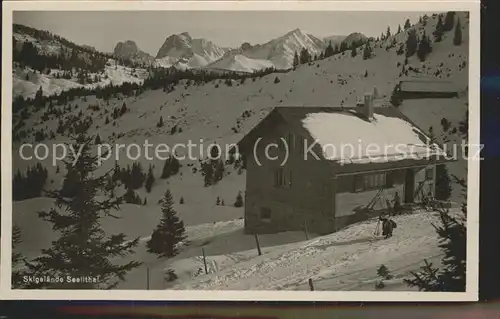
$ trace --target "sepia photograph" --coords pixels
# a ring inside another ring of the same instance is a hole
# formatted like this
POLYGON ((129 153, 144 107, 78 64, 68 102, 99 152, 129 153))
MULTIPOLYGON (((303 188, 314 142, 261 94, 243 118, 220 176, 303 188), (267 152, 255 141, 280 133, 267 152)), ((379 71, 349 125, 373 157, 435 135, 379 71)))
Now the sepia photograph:
POLYGON ((42 298, 46 292, 57 298, 72 296, 111 299, 123 292, 131 296, 190 299, 189 294, 205 299, 245 298, 287 300, 332 300, 353 299, 388 300, 477 300, 478 172, 479 153, 477 89, 471 77, 479 62, 470 57, 473 26, 479 27, 472 10, 440 10, 446 6, 427 5, 425 10, 387 10, 378 2, 378 10, 343 9, 283 10, 204 10, 194 6, 180 10, 156 9, 141 10, 133 1, 117 10, 99 10, 97 3, 59 10, 56 3, 35 11, 33 2, 19 11, 12 6, 4 43, 11 42, 11 54, 3 56, 3 79, 11 82, 3 87, 3 105, 13 105, 2 117, 2 159, 2 294, 42 298))

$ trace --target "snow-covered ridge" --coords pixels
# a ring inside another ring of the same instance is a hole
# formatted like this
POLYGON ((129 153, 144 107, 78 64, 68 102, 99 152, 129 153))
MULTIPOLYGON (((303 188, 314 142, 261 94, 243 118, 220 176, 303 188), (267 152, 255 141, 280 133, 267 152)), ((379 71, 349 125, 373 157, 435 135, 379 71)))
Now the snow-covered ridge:
POLYGON ((171 66, 180 61, 189 67, 201 67, 217 60, 223 56, 226 50, 220 47, 208 40, 201 38, 192 38, 188 32, 184 32, 180 34, 175 34, 168 37, 160 48, 156 56, 159 66, 171 66))
POLYGON ((238 70, 245 69, 253 69, 257 65, 261 65, 267 68, 271 66, 277 69, 288 69, 292 67, 294 55, 300 52, 303 48, 307 49, 312 56, 319 55, 323 52, 326 46, 325 41, 311 35, 306 34, 299 29, 295 29, 278 38, 272 40, 264 44, 252 45, 248 43, 244 43, 240 48, 230 51, 220 60, 209 66, 230 68, 233 67, 238 70), (246 57, 244 66, 241 65, 243 58, 234 58, 237 56, 242 56, 246 57), (234 62, 238 59, 240 63, 234 62))

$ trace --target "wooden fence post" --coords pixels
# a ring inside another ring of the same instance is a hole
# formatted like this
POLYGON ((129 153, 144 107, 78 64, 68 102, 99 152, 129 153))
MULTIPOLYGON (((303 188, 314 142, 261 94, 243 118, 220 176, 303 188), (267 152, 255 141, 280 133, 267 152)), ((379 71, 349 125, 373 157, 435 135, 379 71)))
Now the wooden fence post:
POLYGON ((208 274, 208 269, 206 261, 206 257, 205 252, 203 246, 202 248, 203 260, 205 272, 205 274, 208 274))
POLYGON ((262 254, 259 241, 258 236, 257 234, 253 235, 255 236, 255 239, 257 247, 258 254, 259 256, 262 255, 262 254))
POLYGON ((310 291, 314 291, 314 287, 313 282, 311 278, 310 277, 308 281, 309 283, 310 291))
POLYGON ((147 270, 147 275, 146 273, 147 277, 146 275, 147 279, 146 277, 147 283, 147 290, 150 290, 150 269, 148 265, 147 270))

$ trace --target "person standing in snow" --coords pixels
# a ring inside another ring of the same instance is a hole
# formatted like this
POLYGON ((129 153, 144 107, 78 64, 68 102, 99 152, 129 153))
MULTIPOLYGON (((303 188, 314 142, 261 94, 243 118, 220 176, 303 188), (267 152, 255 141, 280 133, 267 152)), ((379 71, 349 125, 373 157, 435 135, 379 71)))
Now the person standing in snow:
POLYGON ((380 216, 379 219, 382 223, 382 234, 384 237, 384 239, 389 239, 387 238, 392 237, 394 228, 396 228, 396 224, 393 220, 380 216))

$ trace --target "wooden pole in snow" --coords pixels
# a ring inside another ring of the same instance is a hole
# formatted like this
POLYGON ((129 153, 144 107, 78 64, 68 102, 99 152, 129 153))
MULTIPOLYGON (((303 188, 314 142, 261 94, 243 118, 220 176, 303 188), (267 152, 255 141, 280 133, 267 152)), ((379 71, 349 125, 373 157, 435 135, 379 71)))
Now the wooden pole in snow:
POLYGON ((305 222, 304 225, 304 231, 306 240, 310 239, 308 237, 308 235, 307 222, 305 222))
POLYGON ((203 246, 202 248, 203 260, 205 272, 205 274, 208 274, 208 270, 207 266, 206 257, 203 246))
POLYGON ((146 275, 147 279, 146 277, 147 281, 147 290, 151 289, 150 288, 150 269, 148 265, 147 270, 147 275, 146 273, 147 277, 146 275))
POLYGON ((311 278, 310 277, 308 281, 309 283, 310 291, 314 291, 314 287, 313 282, 311 278))
POLYGON ((255 239, 257 247, 258 254, 259 256, 262 255, 262 254, 259 241, 258 236, 257 234, 253 235, 255 236, 255 239))

